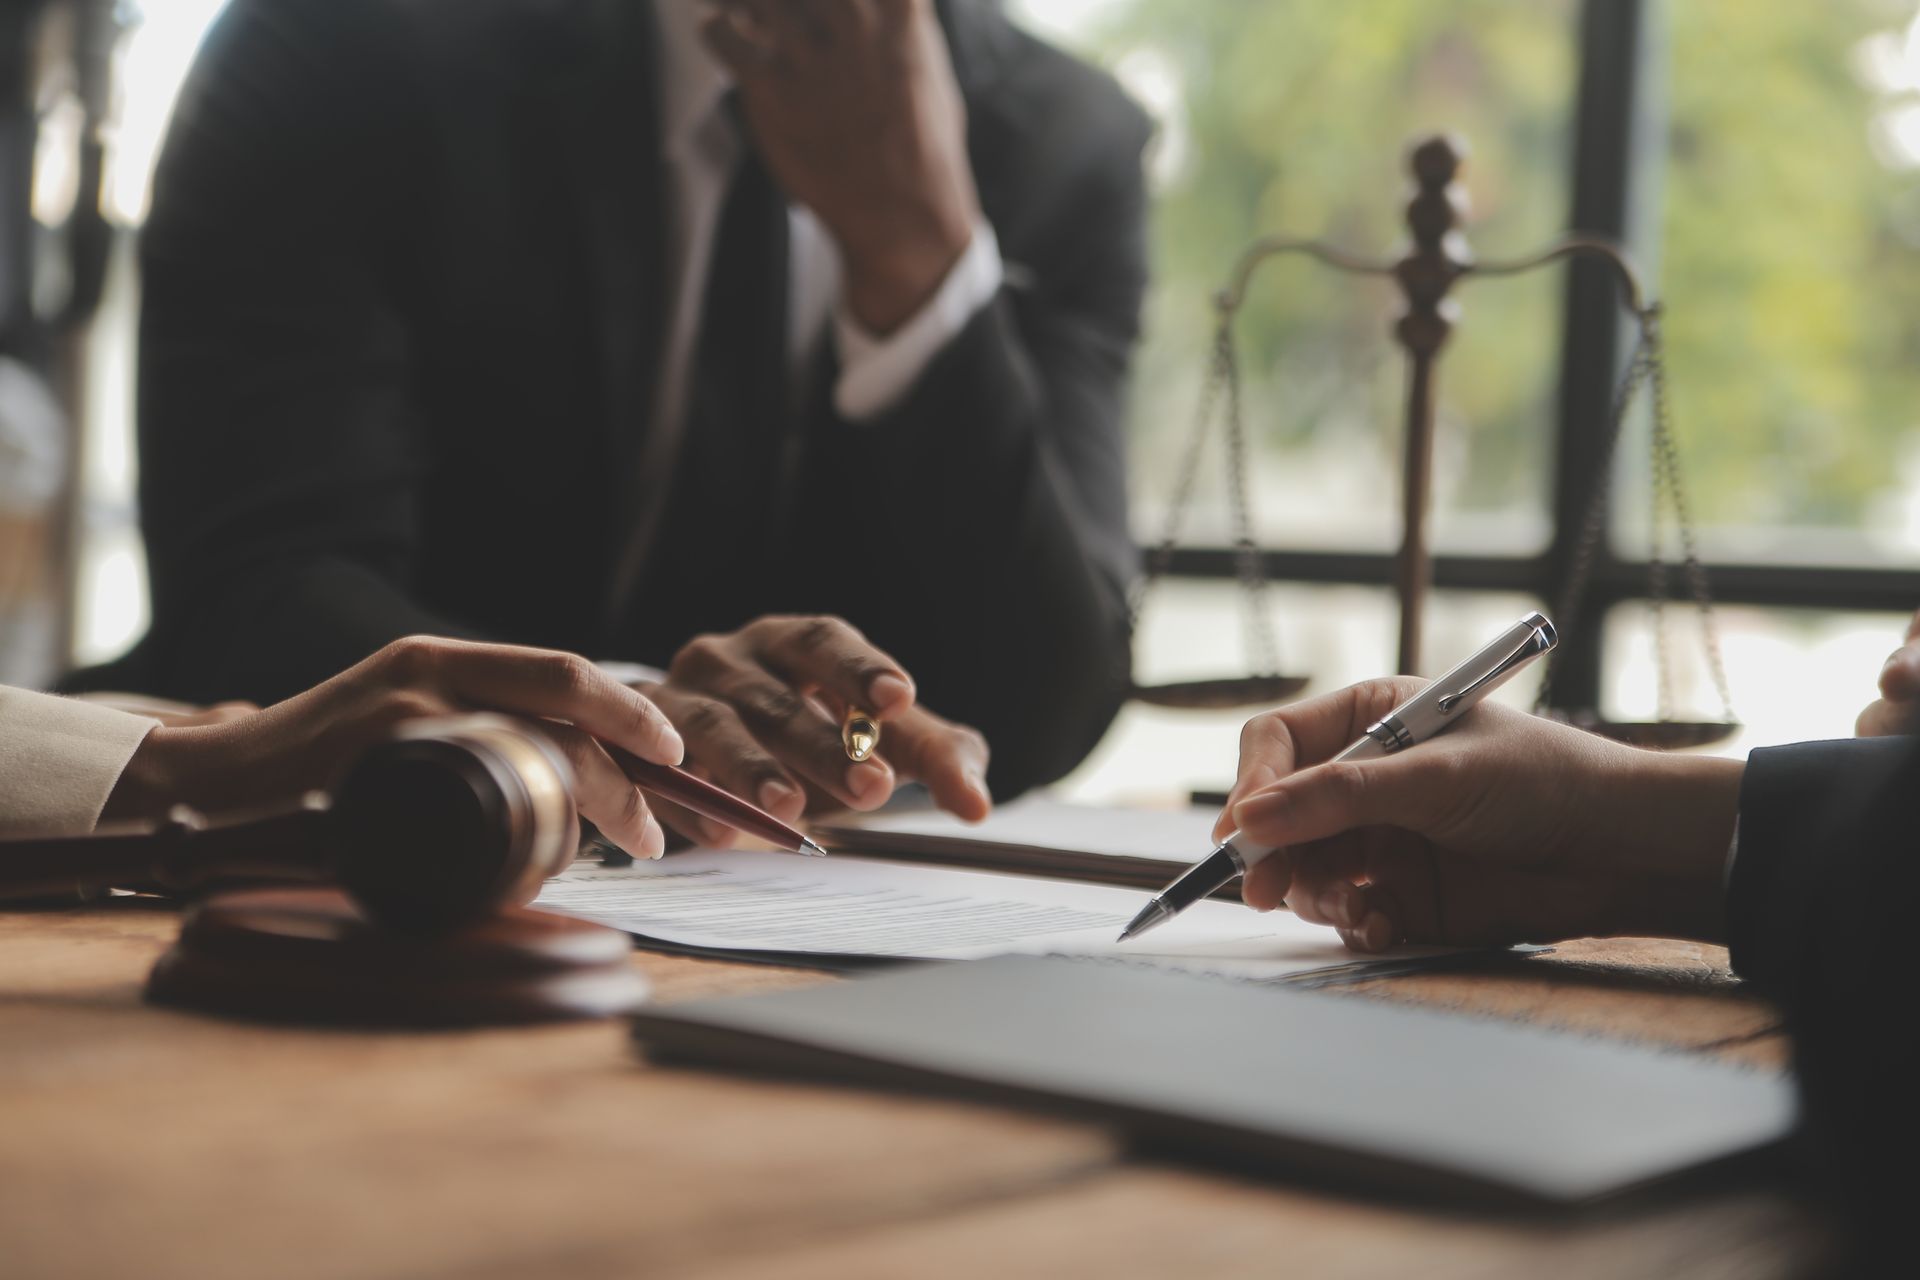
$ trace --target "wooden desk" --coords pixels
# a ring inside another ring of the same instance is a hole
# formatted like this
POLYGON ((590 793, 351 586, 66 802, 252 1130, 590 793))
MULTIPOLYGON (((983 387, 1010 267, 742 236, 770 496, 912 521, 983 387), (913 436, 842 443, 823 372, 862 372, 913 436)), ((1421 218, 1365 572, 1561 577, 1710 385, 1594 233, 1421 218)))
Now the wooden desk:
MULTIPOLYGON (((527 1030, 383 1035, 261 1028, 143 1007, 141 979, 176 927, 171 910, 128 900, 104 908, 53 914, 0 913, 0 1276, 196 1277, 686 1277, 1363 1276, 1774 1276, 1801 1272, 1820 1247, 1819 1224, 1781 1192, 1755 1187, 1659 1199, 1571 1221, 1517 1220, 1414 1210, 1138 1160, 1100 1130, 1008 1111, 645 1067, 614 1023, 527 1030)), ((1774 1066, 1786 1051, 1773 1009, 1736 989, 1717 948, 1617 941, 1584 943, 1488 972, 1416 975, 1345 986, 1343 997, 1405 999, 1643 1039, 1774 1066)), ((820 974, 638 955, 661 1000, 829 981, 820 974)))

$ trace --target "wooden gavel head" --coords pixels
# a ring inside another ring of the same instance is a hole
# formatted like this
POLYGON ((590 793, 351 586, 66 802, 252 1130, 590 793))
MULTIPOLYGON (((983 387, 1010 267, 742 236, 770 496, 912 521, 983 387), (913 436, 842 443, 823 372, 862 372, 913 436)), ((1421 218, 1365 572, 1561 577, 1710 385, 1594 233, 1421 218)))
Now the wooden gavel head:
POLYGON ((336 853, 335 878, 373 921, 410 932, 438 931, 467 923, 498 909, 532 901, 547 878, 564 870, 575 854, 580 836, 569 765, 550 740, 533 727, 499 716, 476 715, 410 722, 358 759, 335 789, 324 838, 336 853))
POLYGON ((409 722, 352 762, 329 799, 318 792, 292 808, 211 824, 189 809, 179 808, 158 828, 123 829, 86 835, 0 842, 0 900, 83 901, 120 886, 189 894, 238 883, 332 883, 344 888, 373 922, 416 933, 447 930, 536 897, 543 880, 567 867, 580 841, 571 770, 557 748, 536 726, 499 716, 473 715, 409 722))

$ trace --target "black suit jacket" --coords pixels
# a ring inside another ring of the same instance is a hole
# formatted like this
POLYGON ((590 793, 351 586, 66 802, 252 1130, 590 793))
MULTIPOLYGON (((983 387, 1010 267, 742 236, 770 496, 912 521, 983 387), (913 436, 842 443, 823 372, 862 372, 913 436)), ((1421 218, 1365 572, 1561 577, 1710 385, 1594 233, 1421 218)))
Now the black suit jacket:
POLYGON ((1754 751, 1742 783, 1739 842, 1728 894, 1729 935, 1735 969, 1779 999, 1788 1015, 1803 1103, 1807 1147, 1822 1183, 1851 1227, 1851 1270, 1876 1276, 1895 1253, 1911 1264, 1911 1171, 1920 1139, 1920 1031, 1915 1028, 1916 913, 1920 911, 1920 742, 1910 736, 1802 744, 1754 751))
POLYGON ((1060 776, 1092 748, 1121 700, 1129 660, 1124 592, 1135 563, 1123 504, 1122 395, 1145 279, 1142 116, 1107 79, 1014 30, 989 0, 946 0, 940 7, 970 114, 970 146, 980 198, 1001 242, 1011 281, 881 422, 841 422, 823 394, 780 429, 779 502, 753 565, 706 563, 699 523, 729 514, 673 510, 634 591, 609 600, 615 558, 632 531, 664 318, 652 7, 637 0, 237 0, 212 30, 175 113, 145 234, 139 429, 155 620, 142 659, 154 691, 195 699, 286 697, 407 633, 479 635, 663 664, 684 640, 774 611, 844 614, 914 671, 927 706, 979 726, 993 743, 993 788, 1001 795, 1060 776))

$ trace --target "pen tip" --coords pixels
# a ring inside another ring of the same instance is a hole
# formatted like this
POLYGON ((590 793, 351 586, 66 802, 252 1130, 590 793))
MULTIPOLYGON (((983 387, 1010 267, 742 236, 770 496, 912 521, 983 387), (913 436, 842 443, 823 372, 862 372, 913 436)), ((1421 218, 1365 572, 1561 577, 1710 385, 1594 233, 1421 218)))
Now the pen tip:
POLYGON ((825 857, 829 854, 824 848, 809 838, 803 837, 801 841, 801 847, 799 851, 805 856, 816 857, 825 857))
POLYGON ((1148 904, 1120 933, 1117 942, 1125 942, 1162 922, 1172 914, 1158 898, 1148 904))

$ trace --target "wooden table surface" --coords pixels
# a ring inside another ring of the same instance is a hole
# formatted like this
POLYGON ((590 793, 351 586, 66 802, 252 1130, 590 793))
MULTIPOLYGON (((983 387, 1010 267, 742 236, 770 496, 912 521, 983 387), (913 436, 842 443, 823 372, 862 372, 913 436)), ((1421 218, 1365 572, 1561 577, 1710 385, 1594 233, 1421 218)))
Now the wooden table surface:
MULTIPOLYGON (((1785 1191, 1759 1183, 1645 1197, 1601 1212, 1558 1218, 1479 1216, 1330 1195, 1304 1181, 1256 1180, 1138 1159, 1101 1129, 990 1107, 652 1068, 637 1058, 616 1022, 514 1030, 369 1034, 252 1026, 142 1006, 139 986, 178 923, 171 909, 128 899, 85 911, 0 913, 0 1276, 229 1277, 990 1277, 1060 1276, 1761 1277, 1801 1274, 1820 1257, 1820 1224, 1785 1191)), ((1340 997, 1408 1000, 1780 1066, 1787 1052, 1775 1010, 1737 988, 1717 947, 1616 940, 1582 943, 1489 969, 1383 978, 1328 989, 1340 997)), ((835 980, 822 974, 635 954, 661 1001, 835 980)))

